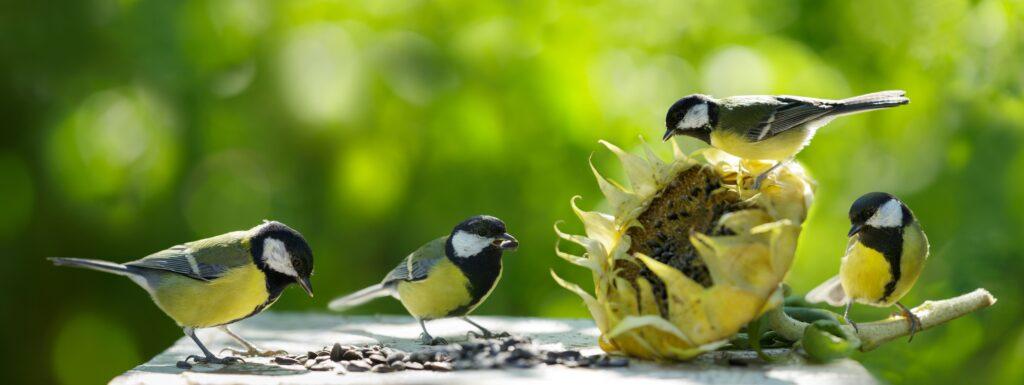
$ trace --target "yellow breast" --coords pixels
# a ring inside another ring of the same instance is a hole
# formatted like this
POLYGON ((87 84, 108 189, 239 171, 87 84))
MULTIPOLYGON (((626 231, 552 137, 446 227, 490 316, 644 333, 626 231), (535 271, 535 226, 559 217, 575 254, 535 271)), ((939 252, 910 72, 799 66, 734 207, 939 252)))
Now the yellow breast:
POLYGON ((885 286, 891 279, 889 264, 881 253, 858 242, 854 242, 849 249, 843 259, 840 270, 840 276, 843 288, 847 295, 852 299, 858 302, 873 305, 888 306, 888 304, 877 303, 884 293, 885 286))
POLYGON ((915 222, 904 229, 903 250, 901 256, 901 277, 887 302, 894 303, 899 300, 912 288, 922 271, 929 254, 929 246, 927 238, 925 234, 918 223, 915 222))
POLYGON ((419 319, 435 319, 445 317, 452 311, 461 307, 469 306, 472 299, 468 287, 468 280, 459 268, 446 259, 436 263, 425 279, 412 282, 400 282, 397 287, 400 301, 410 314, 419 319))
POLYGON ((249 265, 233 269, 223 276, 209 282, 200 281, 175 274, 169 274, 152 293, 154 300, 159 307, 180 325, 198 328, 217 326, 237 320, 249 315, 259 306, 265 303, 269 296, 266 286, 265 275, 254 265, 249 265))
POLYGON ((793 157, 805 146, 812 136, 812 132, 805 130, 794 129, 779 134, 773 137, 757 142, 752 142, 741 136, 731 131, 719 130, 712 131, 710 138, 712 146, 739 157, 747 159, 783 161, 793 157))

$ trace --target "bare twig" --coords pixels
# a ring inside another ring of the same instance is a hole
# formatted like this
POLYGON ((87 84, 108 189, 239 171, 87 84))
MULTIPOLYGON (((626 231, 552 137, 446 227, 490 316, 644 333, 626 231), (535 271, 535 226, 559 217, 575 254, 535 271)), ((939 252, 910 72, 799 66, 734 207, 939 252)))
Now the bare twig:
MULTIPOLYGON (((994 304, 997 300, 987 290, 979 288, 969 293, 952 298, 936 301, 926 301, 911 311, 923 321, 921 329, 925 330, 978 310, 988 307, 994 304)), ((861 341, 860 351, 866 351, 873 350, 885 342, 908 335, 910 331, 909 323, 901 316, 895 316, 884 320, 858 324, 859 331, 855 332, 861 341)), ((791 318, 779 307, 768 313, 768 320, 771 328, 785 338, 794 341, 799 340, 803 335, 804 329, 808 324, 791 318)), ((853 333, 854 329, 848 325, 841 325, 849 333, 853 333)))

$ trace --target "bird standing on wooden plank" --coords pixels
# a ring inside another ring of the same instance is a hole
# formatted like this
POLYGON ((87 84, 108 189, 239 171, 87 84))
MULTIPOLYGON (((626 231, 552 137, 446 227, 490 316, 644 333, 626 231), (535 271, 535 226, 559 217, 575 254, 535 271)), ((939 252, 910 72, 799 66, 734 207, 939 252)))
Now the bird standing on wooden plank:
POLYGON ((55 265, 85 268, 125 276, 146 290, 158 307, 174 320, 202 351, 203 357, 194 355, 187 357, 201 363, 229 364, 242 361, 236 357, 218 357, 208 350, 195 334, 195 329, 218 327, 247 349, 243 351, 230 351, 246 355, 271 356, 285 352, 262 350, 231 331, 228 325, 258 314, 273 304, 285 288, 296 282, 311 298, 313 294, 310 278, 313 270, 313 257, 312 250, 300 233, 279 222, 266 221, 248 231, 237 231, 176 246, 124 264, 100 260, 72 258, 49 258, 55 265))

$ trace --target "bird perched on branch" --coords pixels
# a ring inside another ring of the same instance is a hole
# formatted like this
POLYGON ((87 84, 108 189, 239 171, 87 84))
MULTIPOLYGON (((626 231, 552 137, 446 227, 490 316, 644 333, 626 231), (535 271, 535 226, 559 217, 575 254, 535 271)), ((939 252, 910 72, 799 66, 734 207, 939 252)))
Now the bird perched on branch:
POLYGON ((852 204, 849 214, 851 228, 848 234, 850 240, 841 264, 839 275, 828 280, 807 294, 805 299, 812 303, 825 302, 833 306, 846 306, 843 316, 856 329, 856 324, 847 317, 853 302, 879 307, 897 306, 910 324, 910 340, 921 327, 921 320, 899 301, 913 286, 918 278, 929 255, 929 245, 926 235, 908 207, 893 195, 882 192, 873 192, 861 196, 852 204))
POLYGON ((677 135, 691 136, 738 157, 747 159, 776 161, 775 166, 757 176, 754 185, 756 190, 768 174, 789 161, 808 144, 818 129, 840 116, 873 110, 893 107, 909 103, 904 91, 897 90, 872 93, 839 100, 820 99, 796 96, 770 96, 766 95, 736 96, 719 99, 706 95, 694 94, 681 98, 671 106, 666 116, 666 131, 662 139, 667 140, 677 135))
POLYGON ((310 278, 313 270, 313 255, 310 247, 300 233, 279 222, 267 221, 247 231, 237 231, 172 247, 132 262, 118 263, 100 260, 72 258, 49 258, 55 265, 85 268, 125 276, 146 290, 158 307, 171 317, 200 348, 204 356, 190 355, 185 361, 192 359, 201 363, 231 364, 242 361, 236 357, 219 358, 207 349, 195 334, 195 329, 217 327, 245 347, 245 351, 232 351, 238 354, 267 356, 285 353, 278 351, 264 351, 229 330, 228 325, 260 313, 274 303, 286 287, 296 282, 311 298, 313 294, 310 278))
POLYGON ((342 311, 380 297, 392 296, 398 299, 413 317, 418 320, 423 331, 421 338, 423 344, 432 345, 448 343, 442 338, 433 338, 425 328, 425 321, 451 317, 460 317, 480 330, 483 337, 489 338, 497 335, 469 319, 467 315, 485 300, 501 277, 503 252, 518 248, 518 241, 507 232, 505 224, 497 218, 483 215, 472 217, 458 224, 449 235, 434 239, 410 254, 379 283, 332 301, 328 307, 333 310, 342 311))

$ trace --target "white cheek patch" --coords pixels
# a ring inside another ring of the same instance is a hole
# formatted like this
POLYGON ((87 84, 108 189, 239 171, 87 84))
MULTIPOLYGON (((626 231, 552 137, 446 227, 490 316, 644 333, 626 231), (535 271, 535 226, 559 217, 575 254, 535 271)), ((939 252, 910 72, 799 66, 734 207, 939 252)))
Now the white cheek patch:
POLYGON ((291 257, 282 241, 271 238, 264 239, 262 258, 264 262, 270 269, 289 276, 297 277, 298 275, 291 263, 291 257))
POLYGON ((462 258, 466 258, 474 256, 480 252, 491 244, 492 239, 459 230, 453 235, 452 244, 454 250, 455 256, 462 258))
POLYGON ((902 208, 898 200, 892 199, 887 202, 879 208, 877 210, 873 216, 866 221, 866 225, 879 228, 884 228, 901 227, 902 225, 903 217, 902 208))
POLYGON ((705 102, 694 106, 689 109, 683 119, 678 123, 676 128, 683 130, 689 129, 693 129, 705 126, 709 123, 708 106, 705 102))

